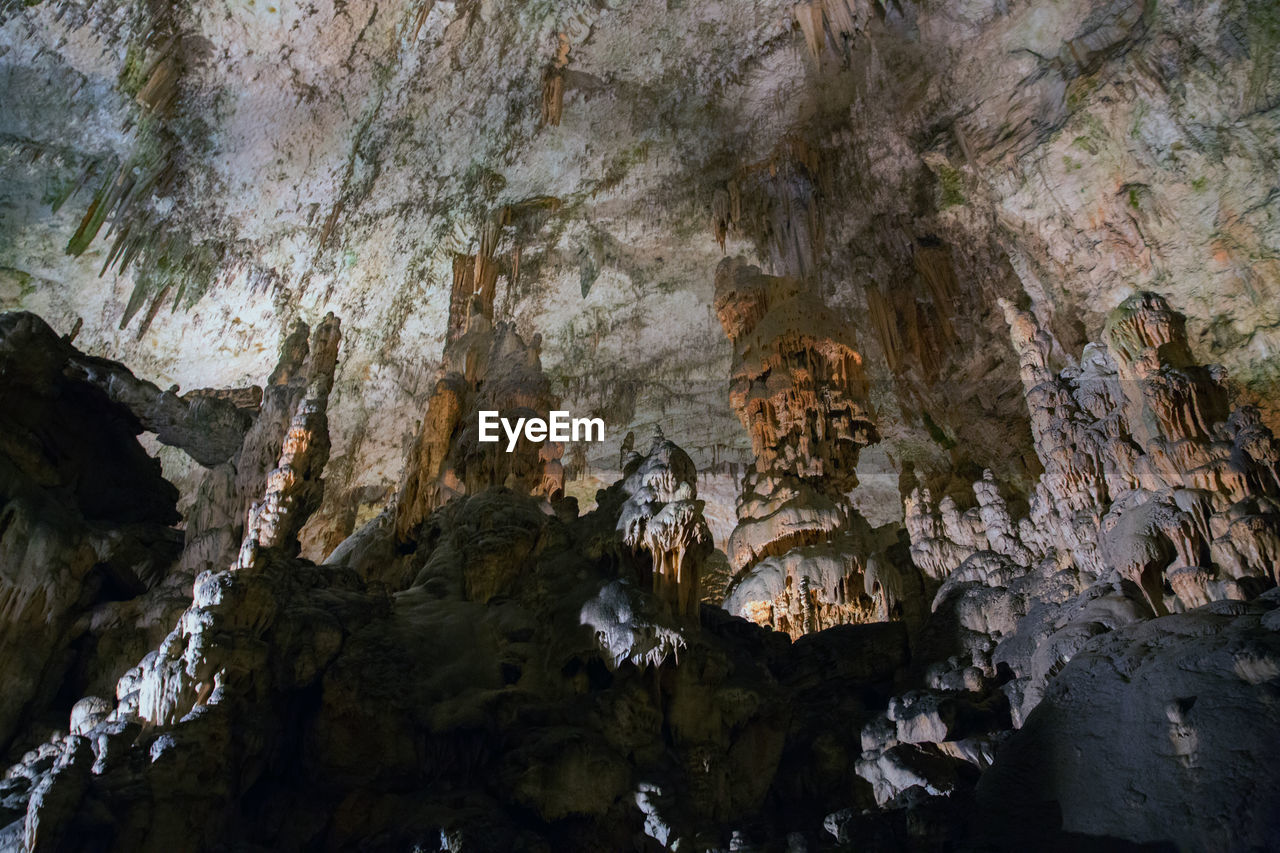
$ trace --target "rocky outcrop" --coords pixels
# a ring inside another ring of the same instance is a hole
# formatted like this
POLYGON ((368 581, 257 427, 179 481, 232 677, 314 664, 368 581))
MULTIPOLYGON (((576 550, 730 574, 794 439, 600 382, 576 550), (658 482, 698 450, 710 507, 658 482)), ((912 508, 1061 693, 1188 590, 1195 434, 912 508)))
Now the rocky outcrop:
POLYGON ((0 752, 69 692, 99 686, 105 673, 95 671, 118 643, 130 648, 130 614, 145 621, 153 612, 129 613, 130 603, 162 583, 181 547, 182 534, 172 526, 181 519, 176 509, 177 490, 162 478, 159 463, 148 456, 135 438, 144 428, 131 412, 84 376, 68 359, 79 356, 37 316, 24 313, 0 314, 0 660, 0 752))
POLYGON ((1274 736, 1280 725, 1274 703, 1267 698, 1280 684, 1280 601, 1275 589, 1250 602, 1221 600, 1195 610, 1115 630, 1085 647, 1056 675, 1039 705, 1009 740, 994 767, 979 781, 974 824, 982 841, 1003 849, 1094 846, 1108 838, 1143 844, 1171 844, 1184 849, 1266 849, 1273 846, 1280 823, 1274 804, 1280 755, 1274 736))
POLYGON ((5 331, 10 351, 41 350, 70 379, 99 389, 109 400, 131 413, 145 431, 152 432, 160 442, 181 449, 203 466, 212 467, 227 461, 240 448, 258 405, 261 389, 246 389, 226 392, 215 389, 201 389, 179 396, 175 387, 163 392, 153 383, 137 377, 120 363, 87 355, 76 349, 68 339, 58 337, 44 321, 33 315, 18 313, 9 316, 5 331))
POLYGON ((281 362, 263 394, 247 394, 248 402, 261 397, 261 408, 237 405, 246 401, 244 393, 203 390, 180 398, 136 377, 122 365, 81 354, 32 314, 5 314, 0 329, 4 359, 7 428, 4 545, 0 568, 9 591, 3 630, 15 664, 3 672, 11 681, 0 714, 0 744, 19 739, 25 744, 82 694, 110 694, 115 679, 161 638, 156 629, 172 622, 192 600, 192 582, 200 572, 234 562, 252 510, 254 538, 270 542, 296 535, 319 494, 315 482, 329 447, 301 440, 306 433, 325 434, 324 427, 310 422, 324 413, 308 410, 292 429, 280 410, 328 392, 332 385, 338 339, 337 320, 327 317, 309 345, 307 327, 300 325, 286 343, 281 362), (210 465, 203 473, 183 530, 177 530, 176 492, 134 437, 149 429, 210 465), (262 456, 285 448, 286 466, 262 465, 262 456), (256 488, 260 508, 244 496, 256 488))
MULTIPOLYGON (((120 849, 197 849, 196 837, 223 819, 243 788, 258 779, 250 767, 260 766, 283 729, 270 698, 283 689, 308 684, 337 651, 341 619, 350 612, 348 592, 362 588, 351 574, 338 577, 293 563, 299 529, 318 502, 319 477, 329 450, 325 416, 338 340, 336 321, 330 318, 318 333, 307 373, 311 376, 263 495, 251 515, 238 561, 220 570, 203 572, 195 581, 193 598, 163 642, 118 679, 113 701, 91 696, 77 702, 71 713, 70 732, 29 753, 6 777, 6 806, 25 799, 25 817, 5 850, 75 849, 108 842, 120 849), (158 798, 169 804, 156 811, 135 805, 158 798), (306 617, 286 609, 292 601, 306 617)), ((365 610, 376 606, 376 595, 359 602, 365 610)))

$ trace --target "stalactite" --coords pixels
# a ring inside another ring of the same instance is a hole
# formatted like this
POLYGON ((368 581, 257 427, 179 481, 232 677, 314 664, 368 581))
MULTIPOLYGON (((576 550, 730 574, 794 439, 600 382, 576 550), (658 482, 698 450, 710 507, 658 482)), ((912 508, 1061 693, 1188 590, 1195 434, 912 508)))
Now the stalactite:
POLYGON ((937 312, 931 305, 918 301, 913 301, 912 307, 907 313, 907 338, 910 350, 921 367, 922 376, 931 382, 938 376, 943 364, 945 348, 937 312))
POLYGON ((732 203, 727 189, 719 188, 715 191, 712 204, 712 233, 723 253, 725 248, 728 231, 733 222, 732 215, 732 203))
POLYGON ((471 297, 474 292, 474 286, 476 262, 474 255, 455 254, 452 263, 452 281, 450 295, 448 331, 447 340, 454 341, 466 331, 466 324, 471 297))
POLYGON ((178 97, 179 61, 176 51, 179 45, 178 39, 170 38, 159 48, 146 82, 136 96, 136 100, 146 111, 154 113, 163 113, 172 106, 178 97))
MULTIPOLYGON (((473 254, 455 254, 453 258, 449 308, 448 341, 455 340, 466 332, 473 299, 478 299, 479 313, 492 321, 494 315, 498 280, 501 270, 498 254, 499 245, 503 238, 504 231, 511 223, 515 214, 511 206, 501 206, 492 212, 479 229, 477 251, 473 254)), ((519 272, 520 246, 513 247, 510 263, 512 283, 519 272)))
POLYGON ((838 53, 841 40, 862 31, 870 14, 865 4, 859 0, 803 0, 792 7, 793 14, 802 32, 811 54, 816 58, 820 58, 825 48, 830 45, 833 53, 838 53))
POLYGON ((793 7, 793 13, 801 29, 810 52, 815 58, 820 56, 826 44, 823 4, 822 0, 808 0, 808 2, 797 3, 793 7))
POLYGON ((776 274, 806 279, 815 275, 824 247, 824 227, 820 209, 821 197, 829 182, 821 152, 796 135, 790 134, 781 140, 765 160, 743 166, 726 185, 727 205, 721 199, 713 220, 713 235, 718 236, 718 223, 722 220, 732 224, 735 230, 755 242, 760 253, 768 257, 776 274))
POLYGON ((643 455, 629 450, 624 462, 622 491, 628 496, 619 515, 617 526, 625 544, 635 552, 645 552, 651 561, 650 581, 654 594, 679 617, 696 617, 700 603, 700 580, 703 566, 713 549, 712 537, 702 514, 704 503, 697 499, 697 470, 685 452, 656 430, 649 452, 643 455))
POLYGON ((473 273, 473 292, 479 295, 483 313, 492 319, 496 293, 496 284, 499 270, 494 256, 501 233, 501 224, 496 217, 482 225, 479 248, 474 258, 473 273))
POLYGON ((545 126, 560 126, 563 109, 565 70, 569 62, 570 48, 568 35, 562 32, 558 37, 557 54, 545 69, 543 79, 541 121, 545 126))
POLYGON ((953 319, 959 294, 959 286, 952 262, 950 250, 944 246, 922 246, 917 248, 914 254, 914 266, 927 285, 943 343, 950 344, 955 338, 953 319))
POLYGON ((410 42, 413 43, 417 41, 422 29, 435 5, 434 0, 420 0, 421 4, 414 18, 413 32, 410 42))

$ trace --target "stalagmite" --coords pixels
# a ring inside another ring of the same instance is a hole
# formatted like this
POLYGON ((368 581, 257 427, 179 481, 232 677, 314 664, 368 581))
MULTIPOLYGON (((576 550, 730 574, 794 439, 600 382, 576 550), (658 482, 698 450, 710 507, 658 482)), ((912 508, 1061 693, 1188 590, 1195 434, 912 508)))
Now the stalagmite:
POLYGON ((623 470, 627 475, 621 487, 628 495, 618 522, 624 543, 633 550, 646 552, 651 561, 652 591, 680 616, 696 616, 700 601, 700 577, 703 565, 713 548, 711 534, 702 515, 703 502, 697 500, 697 472, 686 453, 659 433, 645 456, 634 456, 623 470))
POLYGON ((476 493, 490 486, 506 486, 518 492, 558 499, 564 487, 563 448, 551 450, 522 438, 512 453, 501 444, 479 442, 479 412, 483 410, 521 417, 544 417, 557 406, 538 354, 539 336, 527 344, 508 323, 493 324, 481 296, 471 297, 465 321, 450 320, 450 327, 465 330, 446 346, 433 393, 428 400, 422 426, 405 469, 396 510, 396 535, 400 542, 410 542, 418 525, 434 510, 455 496, 476 493))
MULTIPOLYGON (((254 544, 250 548, 281 548, 296 554, 299 547, 298 537, 307 519, 319 506, 324 489, 320 476, 329 458, 327 404, 331 375, 321 372, 316 381, 309 387, 292 420, 284 440, 279 464, 268 476, 266 494, 251 510, 245 540, 254 544)), ((331 340, 336 351, 337 334, 331 340)))
POLYGON ((297 321, 283 344, 278 362, 263 391, 263 400, 258 416, 246 435, 235 464, 234 483, 242 506, 238 514, 241 520, 247 518, 252 506, 261 498, 269 476, 276 467, 296 413, 309 394, 326 400, 333 384, 341 335, 338 321, 330 311, 312 333, 305 323, 297 321))
POLYGON ((864 591, 863 573, 866 558, 877 547, 869 526, 859 519, 844 495, 857 484, 856 467, 860 449, 880 439, 865 407, 868 390, 859 353, 846 343, 838 322, 802 280, 769 276, 737 259, 725 259, 716 273, 716 310, 736 351, 729 399, 750 436, 756 464, 744 475, 737 508, 738 522, 727 551, 736 574, 725 600, 728 609, 796 635, 840 623, 875 621, 877 607, 864 591))

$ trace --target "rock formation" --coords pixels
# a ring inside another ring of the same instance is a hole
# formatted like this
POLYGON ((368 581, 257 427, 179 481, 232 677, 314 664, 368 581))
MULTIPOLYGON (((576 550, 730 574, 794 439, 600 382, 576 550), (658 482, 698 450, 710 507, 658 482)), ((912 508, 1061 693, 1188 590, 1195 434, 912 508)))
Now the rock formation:
MULTIPOLYGON (((818 673, 838 672, 880 691, 906 650, 900 629, 834 633, 793 649, 787 643, 697 605, 697 569, 711 547, 689 456, 660 435, 647 455, 633 454, 626 478, 600 494, 596 511, 566 521, 541 511, 533 499, 501 487, 455 497, 413 530, 415 576, 395 598, 341 566, 315 566, 296 558, 296 534, 315 499, 327 446, 324 412, 330 383, 323 373, 307 385, 276 464, 251 514, 239 558, 227 568, 200 573, 190 605, 158 647, 120 677, 113 700, 91 696, 74 703, 68 728, 29 753, 5 776, 2 805, 13 821, 0 838, 6 849, 204 849, 203 838, 270 837, 275 847, 344 846, 377 832, 377 847, 436 842, 492 849, 615 849, 638 842, 676 846, 683 839, 776 834, 782 829, 759 811, 791 766, 807 766, 822 737, 841 739, 857 703, 834 702, 811 686, 818 673), (509 740, 504 731, 522 719, 532 736, 509 740), (307 818, 280 823, 271 816, 283 807, 307 818), (785 722, 795 713, 807 722, 792 736, 785 722), (384 822, 388 806, 399 815, 393 829, 384 822), (384 678, 399 672, 400 690, 384 678)), ((853 768, 832 771, 850 785, 853 768)))
POLYGON ((129 602, 161 585, 181 547, 182 533, 171 526, 181 519, 175 507, 178 491, 162 478, 160 467, 135 440, 142 429, 138 419, 68 361, 78 354, 38 317, 23 313, 0 314, 0 658, 0 749, 6 749, 51 707, 65 689, 80 690, 100 684, 95 648, 109 656, 134 642, 133 618, 144 623, 156 615, 140 607, 129 613, 129 602))
POLYGON ((337 321, 331 315, 318 332, 306 375, 310 380, 285 433, 278 465, 268 474, 265 494, 249 511, 245 537, 238 568, 249 568, 253 563, 259 548, 290 550, 296 555, 303 525, 320 504, 323 491, 322 473, 328 461, 330 449, 326 411, 340 338, 337 321))
MULTIPOLYGON (((1210 845, 1263 844, 1273 831, 1274 743, 1263 694, 1277 684, 1272 502, 1277 490, 1275 442, 1249 407, 1232 409, 1222 375, 1191 360, 1180 316, 1153 294, 1139 294, 1115 310, 1105 346, 1090 346, 1080 364, 1051 373, 1048 337, 1028 314, 1006 305, 1045 469, 1025 516, 988 471, 974 486, 972 509, 918 485, 905 501, 909 549, 860 519, 828 481, 851 487, 858 432, 836 429, 862 411, 841 390, 815 391, 808 377, 846 375, 779 359, 770 365, 790 387, 743 380, 734 397, 762 414, 759 461, 745 481, 786 483, 805 501, 780 507, 822 536, 750 540, 752 520, 741 520, 734 542, 764 542, 728 597, 775 607, 765 628, 699 603, 699 580, 713 550, 692 458, 659 431, 646 454, 624 442, 623 475, 583 514, 510 477, 469 480, 398 535, 404 495, 318 566, 297 557, 299 532, 322 500, 329 404, 340 338, 336 320, 290 335, 239 453, 209 471, 227 490, 201 493, 181 556, 162 479, 130 478, 159 514, 130 523, 86 514, 90 497, 30 466, 42 456, 8 450, 17 490, 5 517, 31 518, 33 499, 66 567, 53 579, 75 591, 77 539, 105 529, 127 548, 131 576, 148 628, 166 619, 171 630, 142 652, 99 631, 91 678, 8 679, 30 708, 65 709, 60 727, 6 704, 25 751, 0 784, 0 850, 202 850, 243 839, 285 850, 366 846, 376 849, 730 849, 781 843, 813 849, 916 849, 964 842, 1001 849, 1094 843, 1102 835, 1142 842, 1176 837, 1210 845), (234 483, 265 467, 256 461, 268 445, 278 452, 245 513, 238 553, 211 548, 197 521, 242 502, 234 483), (1195 789, 1162 781, 1187 771, 1229 799, 1238 822, 1199 818, 1195 789), (862 584, 841 603, 809 583, 853 565, 862 584), (1236 765, 1226 741, 1248 728, 1249 761, 1236 765), (191 584, 188 599, 158 593, 159 581, 191 584), (1128 813, 1139 799, 1165 817, 1134 820, 1128 813), (1108 747, 1080 749, 1103 731, 1108 747), (931 612, 906 612, 931 595, 931 612), (202 568, 216 551, 223 567, 202 568)), ((139 423, 69 361, 68 346, 31 315, 6 316, 4 373, 23 401, 14 437, 76 428, 55 406, 96 405, 128 429, 97 435, 123 461, 139 423)), ((482 367, 463 398, 547 388, 533 352, 477 314, 447 355, 482 367)), ((11 618, 4 642, 28 644, 57 660, 60 637, 11 618)), ((476 444, 448 420, 442 457, 472 464, 476 444)), ((11 588, 50 566, 4 552, 11 588)), ((47 617, 64 626, 84 604, 57 598, 47 617)))
POLYGON ((1028 312, 1003 304, 1021 365, 1037 451, 1044 468, 1025 517, 1016 520, 989 470, 974 486, 974 507, 962 511, 950 495, 936 502, 927 487, 917 484, 905 501, 912 556, 933 593, 931 614, 912 642, 912 676, 879 717, 863 727, 859 771, 886 812, 879 818, 838 814, 830 826, 838 838, 893 837, 932 843, 954 836, 958 804, 975 795, 978 812, 969 827, 974 844, 999 849, 1091 844, 1101 835, 1148 843, 1176 837, 1178 844, 1248 846, 1274 830, 1274 810, 1241 785, 1275 786, 1257 760, 1271 761, 1273 746, 1251 743, 1245 768, 1220 759, 1203 763, 1202 742, 1229 735, 1233 708, 1254 705, 1253 690, 1275 678, 1267 629, 1275 599, 1271 564, 1265 556, 1280 516, 1266 514, 1273 501, 1276 444, 1249 406, 1232 410, 1221 370, 1198 366, 1189 353, 1183 319, 1157 294, 1139 293, 1111 313, 1103 345, 1089 344, 1079 362, 1056 374, 1048 367, 1054 342, 1028 312), (1153 782, 1191 771, 1239 805, 1241 820, 1230 827, 1185 816, 1203 807, 1185 799, 1182 786, 1153 782), (894 813, 907 816, 908 830, 885 821, 894 813))
POLYGON ((1088 844, 1090 837, 1108 836, 1145 844, 1165 844, 1170 838, 1189 848, 1266 849, 1273 846, 1280 816, 1258 793, 1276 790, 1275 706, 1261 695, 1273 689, 1280 661, 1280 610, 1275 589, 1252 601, 1220 601, 1185 613, 1122 628, 1099 638, 1058 672, 1037 708, 1001 751, 1000 759, 978 784, 976 823, 982 843, 1007 849, 1037 847, 1045 843, 1088 844), (1191 779, 1210 787, 1213 802, 1233 805, 1230 811, 1206 816, 1204 793, 1183 781, 1191 779), (1058 757, 1052 766, 1042 758, 1047 754, 1058 757), (1025 804, 1010 813, 1009 802, 1025 804))
POLYGON ((653 594, 666 603, 676 615, 696 616, 700 602, 700 577, 703 565, 713 548, 711 534, 702 515, 703 503, 697 500, 697 472, 687 454, 658 432, 646 457, 632 451, 624 462, 622 487, 628 496, 617 523, 625 544, 636 552, 644 552, 649 560, 653 594))
POLYGON ((934 670, 935 684, 965 679, 969 668, 992 680, 1002 671, 1013 677, 1003 688, 1012 701, 1015 721, 1023 721, 1041 699, 1047 680, 1095 636, 1145 619, 1199 608, 1213 601, 1250 600, 1275 583, 1274 552, 1280 517, 1275 511, 1277 444, 1251 407, 1231 409, 1222 371, 1195 364, 1187 345, 1184 318, 1155 293, 1139 293, 1111 312, 1103 345, 1089 344, 1079 362, 1055 375, 1049 367, 1050 338, 1030 314, 1007 303, 1003 305, 1020 359, 1036 447, 1045 470, 1030 498, 1028 514, 1015 523, 989 472, 974 487, 976 506, 961 513, 950 496, 936 504, 927 488, 916 487, 905 502, 912 558, 937 591, 933 599, 934 623, 954 622, 952 671, 934 670))
POLYGON ((171 621, 191 600, 191 583, 199 572, 230 564, 236 557, 254 501, 245 497, 249 488, 268 495, 251 522, 256 535, 277 536, 307 516, 297 501, 314 501, 314 483, 328 446, 306 446, 304 422, 292 431, 282 409, 328 391, 332 384, 338 338, 336 319, 326 318, 309 348, 306 327, 300 324, 285 346, 280 364, 263 394, 207 390, 180 397, 137 378, 121 364, 81 354, 34 315, 14 313, 0 319, 7 427, 4 543, 10 550, 0 564, 8 593, 2 629, 11 660, 24 662, 3 672, 11 681, 0 709, 0 744, 31 739, 31 725, 44 726, 50 709, 68 700, 69 694, 107 692, 110 662, 141 652, 159 639, 155 628, 171 621), (170 527, 181 519, 174 505, 177 494, 133 437, 147 429, 207 465, 183 531, 170 527), (275 470, 259 461, 266 452, 280 456, 282 447, 290 450, 287 466, 275 470), (285 488, 293 478, 311 484, 284 501, 285 488), (243 399, 263 400, 261 409, 235 405, 243 399))
POLYGON ((743 476, 737 510, 738 520, 727 549, 735 575, 725 599, 726 609, 796 637, 837 624, 876 621, 900 612, 898 584, 877 584, 868 569, 868 557, 884 548, 868 524, 857 515, 845 495, 857 485, 856 466, 861 449, 880 440, 867 409, 868 389, 859 354, 845 342, 834 314, 824 307, 801 278, 768 276, 739 259, 725 259, 716 271, 716 310, 736 352, 729 398, 751 438, 755 463, 743 476))
POLYGON ((396 536, 402 543, 431 512, 455 496, 473 494, 495 485, 557 501, 563 494, 563 446, 534 444, 522 436, 513 452, 507 452, 505 436, 501 442, 480 443, 479 411, 496 411, 505 418, 545 417, 557 405, 539 358, 540 336, 527 344, 509 323, 492 324, 481 298, 468 300, 466 318, 455 338, 446 346, 435 387, 428 401, 422 426, 407 464, 396 511, 396 536))

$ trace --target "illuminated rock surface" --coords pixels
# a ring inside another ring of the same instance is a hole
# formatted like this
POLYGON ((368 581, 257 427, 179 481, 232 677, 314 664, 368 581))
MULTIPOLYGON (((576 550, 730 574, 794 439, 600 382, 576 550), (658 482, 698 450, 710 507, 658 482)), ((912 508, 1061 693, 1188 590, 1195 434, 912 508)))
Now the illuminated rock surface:
MULTIPOLYGON (((768 276, 738 259, 723 260, 716 273, 716 310, 734 348, 729 400, 750 435, 755 463, 746 468, 737 505, 738 524, 729 539, 728 555, 735 572, 724 601, 727 610, 795 637, 840 624, 880 621, 901 617, 898 584, 885 585, 867 569, 872 558, 887 562, 877 536, 844 495, 858 484, 855 471, 861 449, 880 440, 867 411, 868 387, 860 354, 844 341, 849 334, 803 278, 768 276)), ((804 265, 796 260, 787 263, 799 272, 804 265)))

